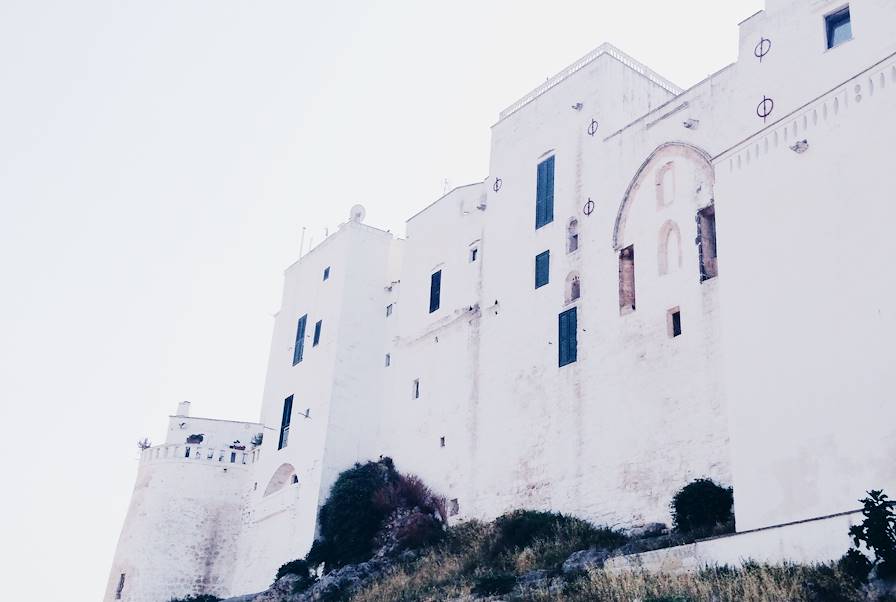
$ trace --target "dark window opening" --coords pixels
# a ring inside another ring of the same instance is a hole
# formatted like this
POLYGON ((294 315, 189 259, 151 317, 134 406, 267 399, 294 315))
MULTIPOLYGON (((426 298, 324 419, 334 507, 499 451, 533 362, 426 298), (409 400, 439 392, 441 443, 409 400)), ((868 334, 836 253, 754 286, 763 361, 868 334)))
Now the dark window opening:
POLYGON ((697 240, 699 253, 700 267, 700 276, 701 282, 718 276, 717 254, 716 223, 713 205, 699 211, 697 215, 698 235, 697 240))
POLYGON ((236 452, 231 452, 230 457, 230 463, 236 463, 236 452))
POLYGON ((431 276, 430 300, 429 305, 429 312, 432 313, 438 310, 440 306, 440 301, 441 279, 442 272, 440 270, 435 272, 431 276))
POLYGON ((633 246, 628 246, 620 251, 619 260, 619 299, 620 311, 622 314, 635 310, 636 306, 635 293, 635 275, 634 252, 633 246))
POLYGON ((391 354, 387 353, 386 355, 385 353, 385 367, 389 367, 391 364, 391 354))
POLYGON ((553 221, 554 189, 554 167, 555 161, 553 155, 539 164, 537 168, 536 222, 535 226, 536 230, 553 221))
POLYGON ((386 306, 386 315, 387 317, 392 315, 393 311, 393 304, 390 304, 386 306))
POLYGON ((185 450, 185 458, 189 458, 190 457, 191 449, 190 447, 186 447, 185 450))
POLYGON ((559 314, 559 366, 561 367, 577 361, 577 308, 573 308, 559 314))
POLYGON ((121 599, 122 597, 123 590, 125 583, 126 573, 121 573, 116 590, 115 599, 121 599))
POLYGON ((298 484, 299 480, 297 475, 293 474, 291 478, 291 483, 294 484, 298 484))
POLYGON ((681 317, 681 311, 677 308, 669 310, 668 314, 667 324, 669 336, 672 338, 678 337, 682 334, 681 317))
POLYGON ((477 261, 478 255, 478 248, 472 248, 470 251, 470 262, 474 262, 477 261))
POLYGON ((569 222, 568 229, 567 252, 571 253, 577 250, 579 245, 578 224, 577 219, 573 219, 569 222))
POLYGON ((536 289, 549 283, 550 251, 546 251, 536 256, 535 261, 535 287, 536 289))
POLYGON ((420 396, 420 383, 419 379, 415 379, 413 382, 413 398, 417 400, 420 396))
POLYGON ((316 322, 314 331, 313 340, 313 347, 318 345, 320 340, 322 324, 322 319, 316 322))
POLYGON ((328 279, 330 275, 330 268, 329 266, 325 268, 323 272, 323 281, 329 280, 328 279))
POLYGON ((443 436, 441 437, 440 438, 440 447, 444 448, 446 445, 445 437, 443 436))
POLYGON ((827 48, 830 49, 852 39, 852 35, 850 11, 848 6, 843 9, 829 15, 825 17, 826 32, 827 40, 827 48))
POLYGON ((300 363, 303 359, 304 343, 307 319, 307 315, 303 315, 298 321, 294 350, 293 365, 300 363))
POLYGON ((287 446, 290 426, 293 403, 293 396, 291 395, 284 400, 282 417, 279 437, 278 450, 287 446))

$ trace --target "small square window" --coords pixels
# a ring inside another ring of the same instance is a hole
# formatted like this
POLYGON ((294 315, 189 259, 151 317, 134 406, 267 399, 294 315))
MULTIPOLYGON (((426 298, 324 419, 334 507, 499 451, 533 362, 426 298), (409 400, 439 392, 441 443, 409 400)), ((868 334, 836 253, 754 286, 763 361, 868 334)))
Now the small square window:
POLYGON ((393 311, 393 304, 390 304, 386 306, 386 315, 387 317, 392 315, 393 311))
POLYGON ((830 49, 852 39, 851 21, 849 8, 848 6, 840 10, 825 17, 826 32, 827 40, 827 48, 830 49))
POLYGON ((413 398, 417 400, 420 396, 420 380, 416 378, 413 382, 413 398))
POLYGON ((329 279, 330 273, 330 268, 329 266, 324 269, 323 274, 323 281, 325 281, 329 279))
POLYGON ((681 313, 679 307, 671 308, 667 313, 667 332, 670 338, 674 338, 679 336, 682 334, 681 313))
POLYGON ((386 354, 385 355, 385 367, 389 367, 391 364, 391 355, 392 354, 388 353, 386 354))

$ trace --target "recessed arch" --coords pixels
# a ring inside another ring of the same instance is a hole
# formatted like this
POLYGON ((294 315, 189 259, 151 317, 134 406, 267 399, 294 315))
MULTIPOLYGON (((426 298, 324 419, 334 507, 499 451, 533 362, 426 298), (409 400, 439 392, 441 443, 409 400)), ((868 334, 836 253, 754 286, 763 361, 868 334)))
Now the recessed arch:
POLYGON ((666 207, 674 204, 676 193, 676 184, 675 163, 672 161, 668 161, 657 170, 655 183, 656 187, 657 210, 661 210, 666 207))
POLYGON ((667 220, 661 227, 659 231, 657 251, 658 253, 658 271, 659 275, 665 275, 676 271, 682 266, 682 254, 681 235, 679 227, 675 221, 667 220))
POLYGON ((297 478, 295 469, 293 465, 288 463, 284 463, 275 471, 264 491, 265 497, 277 492, 284 488, 288 484, 298 481, 293 481, 293 477, 297 478))
POLYGON ((674 159, 681 159, 682 163, 686 161, 696 164, 703 173, 703 182, 709 186, 707 193, 711 196, 714 185, 714 173, 710 156, 707 152, 700 148, 684 142, 673 141, 665 143, 656 148, 642 163, 624 194, 618 210, 613 232, 612 244, 615 251, 620 251, 628 242, 625 237, 626 222, 633 200, 650 173, 655 164, 661 162, 665 164, 674 159))
POLYGON ((579 299, 581 295, 581 284, 578 272, 572 271, 567 275, 565 283, 565 303, 571 303, 579 299))

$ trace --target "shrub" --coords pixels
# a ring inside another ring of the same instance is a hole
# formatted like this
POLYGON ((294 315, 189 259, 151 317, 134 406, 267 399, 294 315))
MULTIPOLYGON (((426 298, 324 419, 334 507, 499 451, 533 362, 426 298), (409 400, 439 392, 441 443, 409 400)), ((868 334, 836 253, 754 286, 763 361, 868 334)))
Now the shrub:
POLYGON ((201 594, 197 595, 192 595, 182 598, 175 598, 170 600, 169 602, 221 602, 222 599, 212 595, 206 594, 201 594))
POLYGON ((856 549, 851 549, 840 558, 837 564, 839 569, 846 575, 858 582, 862 583, 866 582, 873 564, 863 553, 856 549))
POLYGON ((498 517, 495 521, 496 534, 493 546, 493 553, 497 555, 503 552, 523 548, 537 538, 543 538, 553 533, 559 522, 565 519, 563 515, 550 512, 545 512, 526 510, 516 510, 498 517))
POLYGON ((294 592, 298 592, 306 590, 317 580, 317 576, 313 573, 307 561, 303 559, 297 559, 284 564, 279 568, 275 577, 275 581, 286 575, 294 575, 299 578, 294 585, 294 592))
POLYGON ((861 573, 863 564, 858 556, 863 555, 857 548, 863 543, 874 555, 873 561, 868 561, 869 569, 876 568, 877 576, 883 578, 891 578, 896 577, 896 514, 893 510, 894 502, 889 500, 887 495, 881 490, 871 490, 866 497, 860 500, 863 504, 862 513, 864 517, 862 524, 850 526, 849 533, 856 547, 847 554, 851 558, 844 560, 856 574, 861 573))
POLYGON ((732 530, 734 517, 732 513, 733 497, 733 488, 725 488, 708 479, 697 479, 684 487, 672 498, 671 507, 675 529, 681 532, 703 532, 707 533, 718 532, 722 530, 732 530))
POLYGON ((491 596, 508 594, 512 591, 516 584, 516 578, 513 574, 503 573, 489 574, 481 576, 475 579, 474 585, 472 593, 481 596, 491 596))

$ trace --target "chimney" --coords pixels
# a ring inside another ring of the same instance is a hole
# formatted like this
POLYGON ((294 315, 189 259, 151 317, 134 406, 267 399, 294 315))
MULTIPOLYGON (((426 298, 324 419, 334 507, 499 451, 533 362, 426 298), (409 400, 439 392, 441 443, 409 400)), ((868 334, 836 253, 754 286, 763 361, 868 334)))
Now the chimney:
POLYGON ((190 413, 190 401, 184 401, 180 403, 179 402, 176 415, 178 416, 189 417, 190 413))

